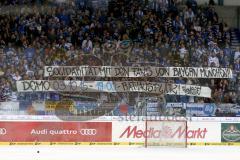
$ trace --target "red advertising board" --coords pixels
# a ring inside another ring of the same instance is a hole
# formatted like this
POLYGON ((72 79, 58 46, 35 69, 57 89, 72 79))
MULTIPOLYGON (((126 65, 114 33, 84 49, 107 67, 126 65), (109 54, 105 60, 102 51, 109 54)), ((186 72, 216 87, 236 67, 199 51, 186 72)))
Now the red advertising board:
POLYGON ((0 122, 0 142, 112 142, 112 122, 0 122))

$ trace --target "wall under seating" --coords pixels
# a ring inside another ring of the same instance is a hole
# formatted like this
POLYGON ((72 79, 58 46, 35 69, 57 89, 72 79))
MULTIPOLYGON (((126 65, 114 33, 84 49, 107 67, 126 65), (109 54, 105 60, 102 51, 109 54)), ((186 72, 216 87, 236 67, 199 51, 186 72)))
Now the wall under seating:
MULTIPOLYGON (((0 124, 0 145, 93 145, 104 145, 117 146, 121 145, 130 146, 143 146, 147 136, 148 138, 162 132, 157 126, 146 132, 146 117, 100 117, 97 119, 89 121, 76 122, 70 121, 60 121, 57 117, 51 116, 0 116, 1 121, 0 124)), ((187 143, 188 147, 193 146, 225 145, 230 146, 240 146, 240 118, 223 117, 219 118, 211 117, 195 117, 187 121, 187 143)), ((172 135, 175 138, 181 138, 186 137, 186 127, 171 128, 171 126, 168 126, 169 129, 167 133, 172 135)), ((173 117, 154 117, 159 120, 172 120, 173 117)))

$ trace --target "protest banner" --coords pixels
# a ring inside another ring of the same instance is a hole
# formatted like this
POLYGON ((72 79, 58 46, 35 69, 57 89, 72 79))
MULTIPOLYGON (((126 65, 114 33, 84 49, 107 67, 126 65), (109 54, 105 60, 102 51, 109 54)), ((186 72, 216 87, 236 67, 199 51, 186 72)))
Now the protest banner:
POLYGON ((109 93, 126 92, 140 92, 160 94, 181 95, 193 96, 206 97, 211 97, 211 90, 209 87, 205 87, 193 85, 178 84, 162 83, 155 82, 135 81, 121 81, 123 82, 117 81, 85 81, 63 80, 54 80, 50 81, 44 80, 26 80, 24 81, 17 81, 17 88, 18 92, 105 92, 109 93))
POLYGON ((131 78, 138 77, 173 77, 196 78, 232 78, 232 70, 227 68, 210 68, 204 67, 206 68, 188 67, 139 67, 117 66, 45 66, 45 70, 44 75, 46 77, 52 76, 50 77, 64 77, 68 76, 73 77, 85 77, 83 76, 90 77, 133 77, 131 78))

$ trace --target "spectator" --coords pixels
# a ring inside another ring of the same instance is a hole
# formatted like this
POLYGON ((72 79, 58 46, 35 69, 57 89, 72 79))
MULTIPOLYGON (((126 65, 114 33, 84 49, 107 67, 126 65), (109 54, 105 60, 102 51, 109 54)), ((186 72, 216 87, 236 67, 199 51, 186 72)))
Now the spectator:
POLYGON ((183 59, 185 58, 188 51, 187 50, 185 47, 185 46, 182 42, 180 49, 179 48, 180 59, 184 60, 183 59))
POLYGON ((234 61, 235 61, 240 58, 240 48, 238 47, 237 47, 235 52, 234 55, 234 61))
POLYGON ((219 64, 219 60, 215 53, 211 53, 208 59, 208 66, 211 67, 219 67, 220 65, 219 64))
POLYGON ((234 68, 235 72, 239 74, 240 72, 240 59, 237 59, 235 62, 234 68))
POLYGON ((18 81, 22 79, 22 77, 20 76, 18 71, 16 71, 16 72, 13 76, 12 74, 12 78, 14 81, 18 81))
POLYGON ((82 43, 82 50, 86 53, 91 53, 93 48, 93 44, 92 41, 91 41, 89 36, 87 35, 86 34, 86 38, 82 43))

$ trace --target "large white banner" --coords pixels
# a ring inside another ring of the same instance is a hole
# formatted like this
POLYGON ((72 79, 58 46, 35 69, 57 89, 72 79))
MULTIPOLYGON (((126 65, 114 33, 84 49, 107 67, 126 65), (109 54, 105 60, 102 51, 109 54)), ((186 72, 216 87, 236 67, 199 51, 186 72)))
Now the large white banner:
POLYGON ((18 92, 75 92, 106 92, 110 93, 123 92, 143 92, 160 94, 181 95, 193 96, 204 97, 211 97, 211 89, 208 87, 197 86, 193 85, 176 84, 158 83, 156 82, 122 81, 123 82, 117 81, 73 81, 55 80, 51 81, 43 80, 28 80, 24 81, 17 81, 17 88, 18 92))
POLYGON ((206 68, 188 67, 138 67, 118 66, 45 66, 45 70, 44 75, 46 77, 52 76, 50 77, 63 77, 67 76, 76 77, 85 77, 83 76, 92 77, 173 77, 196 78, 232 78, 232 70, 228 68, 210 68, 204 67, 206 68))

